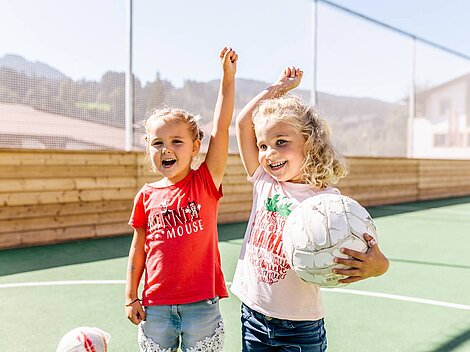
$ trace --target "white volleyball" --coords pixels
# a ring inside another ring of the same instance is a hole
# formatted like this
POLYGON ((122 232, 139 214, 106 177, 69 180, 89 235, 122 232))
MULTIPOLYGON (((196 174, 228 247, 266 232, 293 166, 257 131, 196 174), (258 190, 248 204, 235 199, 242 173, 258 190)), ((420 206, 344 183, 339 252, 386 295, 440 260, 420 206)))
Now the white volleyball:
POLYGON ((287 218, 283 233, 283 245, 286 256, 292 268, 305 281, 323 287, 337 287, 347 285, 337 282, 345 276, 332 273, 333 268, 346 268, 341 264, 334 263, 334 257, 349 258, 339 250, 344 247, 365 253, 368 249, 368 245, 362 234, 367 233, 377 239, 376 229, 371 217, 367 210, 354 200, 344 195, 324 193, 308 198, 299 204, 287 218))

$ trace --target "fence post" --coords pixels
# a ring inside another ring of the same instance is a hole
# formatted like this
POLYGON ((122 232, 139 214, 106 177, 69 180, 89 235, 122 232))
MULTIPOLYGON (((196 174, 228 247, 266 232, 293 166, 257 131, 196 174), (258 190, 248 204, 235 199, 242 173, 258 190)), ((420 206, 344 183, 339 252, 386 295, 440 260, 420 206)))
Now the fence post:
POLYGON ((125 150, 130 152, 133 148, 133 85, 134 81, 133 79, 132 64, 133 44, 132 40, 133 20, 133 0, 127 0, 128 25, 127 40, 127 45, 128 63, 126 72, 125 89, 125 150))
POLYGON ((409 100, 407 126, 407 157, 409 158, 413 157, 413 144, 414 132, 413 128, 416 111, 415 105, 416 81, 416 38, 412 38, 411 73, 411 77, 409 96, 409 100))
POLYGON ((317 36, 318 28, 317 13, 318 11, 317 0, 313 0, 311 8, 312 20, 312 49, 313 53, 312 57, 313 63, 312 76, 311 105, 316 106, 318 102, 317 99, 317 36))

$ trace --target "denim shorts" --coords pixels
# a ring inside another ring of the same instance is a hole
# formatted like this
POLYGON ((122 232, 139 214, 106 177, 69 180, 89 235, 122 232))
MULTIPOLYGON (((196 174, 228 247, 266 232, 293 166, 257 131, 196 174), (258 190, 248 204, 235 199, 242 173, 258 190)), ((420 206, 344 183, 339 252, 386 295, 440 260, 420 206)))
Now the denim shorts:
POLYGON ((312 321, 297 321, 272 318, 253 310, 242 303, 242 315, 241 319, 242 327, 242 352, 249 352, 254 351, 259 352, 272 351, 321 352, 325 352, 327 348, 326 332, 323 319, 312 321))
POLYGON ((188 304, 149 306, 144 307, 146 314, 146 320, 139 325, 138 332, 138 340, 141 352, 151 352, 162 351, 167 352, 176 351, 179 346, 183 352, 198 351, 221 351, 223 347, 224 333, 223 323, 219 309, 219 300, 216 296, 215 298, 188 304))

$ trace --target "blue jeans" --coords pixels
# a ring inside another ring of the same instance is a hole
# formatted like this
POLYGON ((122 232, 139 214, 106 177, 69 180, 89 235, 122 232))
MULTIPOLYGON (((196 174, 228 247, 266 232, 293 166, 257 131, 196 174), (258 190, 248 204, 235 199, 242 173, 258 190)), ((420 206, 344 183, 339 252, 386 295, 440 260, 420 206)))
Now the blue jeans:
POLYGON ((242 325, 242 352, 248 352, 281 351, 285 352, 289 351, 304 352, 325 352, 327 347, 326 333, 323 319, 312 321, 298 321, 286 320, 268 317, 250 308, 242 303, 242 315, 241 319, 242 325))
POLYGON ((188 304, 172 305, 145 306, 146 320, 139 324, 138 339, 141 352, 151 352, 162 351, 167 352, 176 351, 180 345, 182 351, 194 350, 201 351, 221 351, 223 346, 224 334, 224 330, 223 323, 219 309, 219 298, 214 298, 188 304))

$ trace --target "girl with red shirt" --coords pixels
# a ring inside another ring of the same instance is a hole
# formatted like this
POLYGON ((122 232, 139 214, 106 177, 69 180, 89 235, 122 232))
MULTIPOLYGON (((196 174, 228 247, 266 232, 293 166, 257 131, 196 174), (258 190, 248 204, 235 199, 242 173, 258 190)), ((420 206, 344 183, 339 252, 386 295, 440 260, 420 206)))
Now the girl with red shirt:
POLYGON ((218 300, 228 296, 222 271, 218 247, 217 216, 219 201, 222 196, 221 186, 227 158, 229 129, 234 107, 235 77, 238 54, 231 49, 225 47, 220 53, 223 72, 215 110, 213 128, 205 160, 197 170, 191 169, 191 162, 199 151, 203 134, 194 117, 184 110, 167 108, 155 110, 145 122, 147 153, 152 169, 163 176, 162 180, 144 185, 135 197, 134 206, 129 223, 135 230, 130 250, 125 295, 126 301, 125 310, 127 318, 139 327, 139 345, 141 351, 176 351, 178 347, 185 351, 222 351, 224 333, 222 320, 219 309, 218 300), (144 287, 141 301, 138 297, 138 286, 144 274, 144 287))

